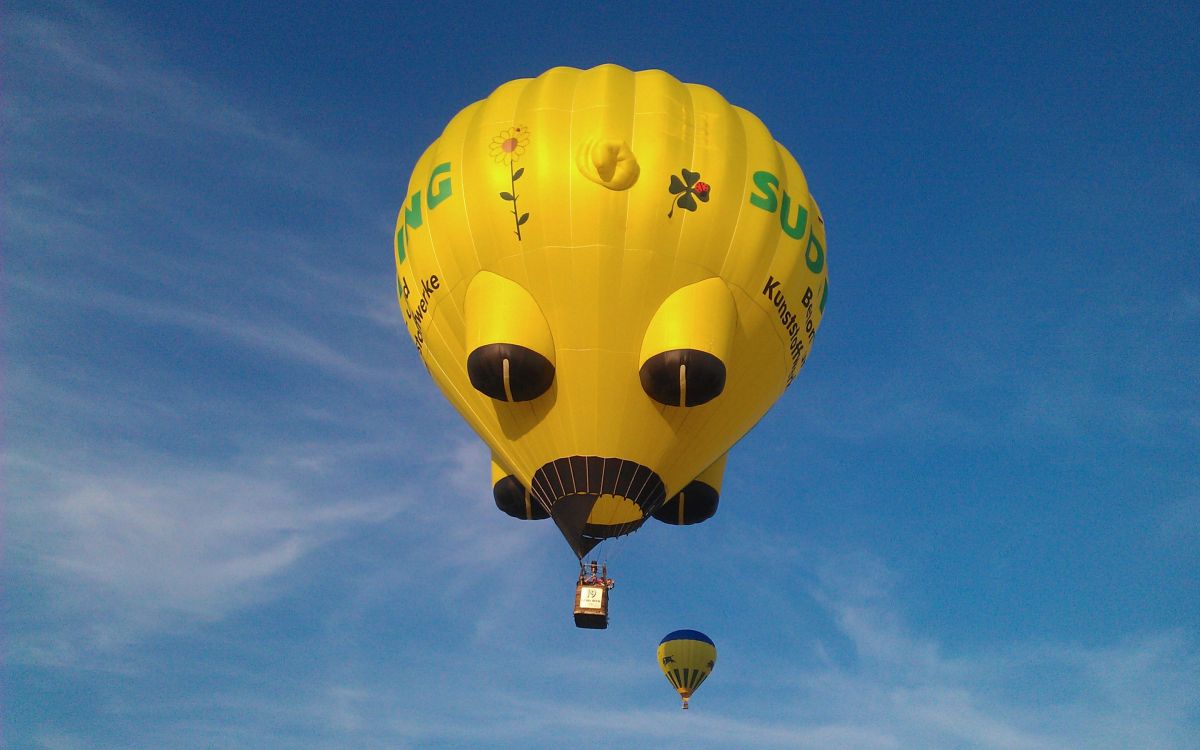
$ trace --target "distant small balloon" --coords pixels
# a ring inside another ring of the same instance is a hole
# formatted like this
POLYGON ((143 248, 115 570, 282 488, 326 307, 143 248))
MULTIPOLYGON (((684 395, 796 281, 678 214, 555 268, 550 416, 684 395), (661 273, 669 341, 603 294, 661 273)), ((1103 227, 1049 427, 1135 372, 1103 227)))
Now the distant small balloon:
POLYGON ((715 643, 706 635, 696 630, 684 629, 674 631, 663 638, 658 647, 657 656, 660 668, 671 684, 681 696, 683 709, 688 709, 689 699, 714 669, 716 658, 715 643))

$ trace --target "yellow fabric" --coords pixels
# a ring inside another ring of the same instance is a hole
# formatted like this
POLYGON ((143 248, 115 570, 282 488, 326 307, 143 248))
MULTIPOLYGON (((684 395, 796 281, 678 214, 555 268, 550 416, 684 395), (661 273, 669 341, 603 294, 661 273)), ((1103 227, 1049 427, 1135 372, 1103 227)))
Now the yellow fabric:
POLYGON ((720 278, 709 278, 673 292, 658 308, 649 324, 640 349, 639 365, 659 352, 687 348, 700 350, 714 355, 724 362, 729 362, 737 321, 736 304, 726 284, 720 278))
POLYGON ((466 339, 465 350, 468 354, 480 345, 496 342, 517 342, 545 357, 553 364, 555 360, 554 343, 551 333, 538 305, 526 290, 517 284, 493 273, 482 271, 474 275, 468 285, 464 301, 464 316, 466 323, 466 339))
POLYGON ((826 284, 824 224, 798 164, 757 119, 705 86, 682 83, 660 70, 634 72, 610 64, 587 70, 555 68, 534 79, 513 80, 456 115, 416 164, 397 224, 395 249, 398 290, 407 328, 436 384, 497 457, 527 488, 538 468, 567 455, 613 457, 637 462, 659 473, 669 498, 713 464, 762 417, 802 366, 823 313, 826 284), (543 354, 555 366, 553 386, 531 402, 497 402, 472 388, 466 369, 467 355, 488 338, 519 344, 543 354), (725 390, 710 402, 694 407, 663 406, 645 395, 638 368, 659 347, 693 347, 719 356, 727 370, 725 390))
POLYGON ((727 460, 727 454, 724 454, 712 465, 707 468, 696 477, 697 480, 720 492, 727 460))
POLYGON ((493 487, 495 485, 511 473, 507 469, 503 468, 497 461, 494 452, 490 460, 491 467, 491 483, 493 487))
POLYGON ((615 496, 610 494, 601 494, 588 517, 588 523, 592 524, 608 526, 624 524, 635 522, 643 518, 640 507, 627 498, 615 496))

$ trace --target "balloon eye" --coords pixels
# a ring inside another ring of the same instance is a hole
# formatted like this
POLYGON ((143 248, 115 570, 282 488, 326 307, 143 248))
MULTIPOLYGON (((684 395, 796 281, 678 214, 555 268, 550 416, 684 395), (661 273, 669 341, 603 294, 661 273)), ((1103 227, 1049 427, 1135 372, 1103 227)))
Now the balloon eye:
POLYGON ((554 378, 555 367, 547 358, 531 349, 516 344, 496 343, 478 347, 468 356, 467 371, 472 387, 493 399, 509 402, 531 401, 544 393, 550 388, 554 378))
POLYGON ((720 395, 726 383, 726 363, 731 355, 737 319, 737 309, 727 285, 722 279, 714 277, 677 289, 662 302, 647 327, 639 354, 641 384, 647 395, 661 404, 678 407, 694 407, 708 402, 720 395))
POLYGON ((640 369, 640 381, 645 392, 656 401, 668 406, 691 407, 706 403, 722 393, 726 379, 726 369, 724 363, 715 355, 695 349, 677 349, 659 353, 647 359, 640 369))
POLYGON ((513 402, 530 401, 545 393, 551 386, 555 377, 554 343, 547 323, 538 305, 528 291, 514 281, 490 272, 482 271, 474 276, 468 287, 464 307, 467 358, 466 369, 471 385, 480 392, 498 401, 513 402))
POLYGON ((694 480, 681 491, 670 499, 660 508, 652 514, 655 519, 673 525, 689 525, 702 522, 712 517, 716 512, 719 502, 719 491, 702 481, 694 480))
POLYGON ((507 475, 493 485, 493 497, 498 508, 510 516, 525 520, 538 520, 548 518, 548 514, 539 502, 532 498, 527 490, 514 475, 507 475))

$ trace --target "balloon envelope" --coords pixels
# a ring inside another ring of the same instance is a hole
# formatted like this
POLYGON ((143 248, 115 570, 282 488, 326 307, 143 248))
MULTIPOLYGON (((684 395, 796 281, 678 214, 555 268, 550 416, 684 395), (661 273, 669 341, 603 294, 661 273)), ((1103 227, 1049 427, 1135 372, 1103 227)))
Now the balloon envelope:
POLYGON ((693 504, 672 506, 659 515, 668 522, 690 523, 713 514, 726 451, 760 419, 802 368, 823 315, 826 291, 824 222, 797 163, 752 114, 729 104, 712 88, 680 82, 662 71, 635 72, 605 64, 590 70, 555 68, 536 78, 511 81, 455 116, 416 164, 396 227, 397 290, 409 333, 437 386, 493 451, 493 477, 511 478, 497 494, 497 504, 518 518, 552 517, 578 557, 601 540, 630 532, 687 488, 693 504))
POLYGON ((680 695, 685 709, 692 694, 707 678, 714 668, 716 657, 716 646, 709 637, 698 631, 685 629, 675 631, 667 635, 659 644, 657 654, 659 665, 668 680, 680 695))

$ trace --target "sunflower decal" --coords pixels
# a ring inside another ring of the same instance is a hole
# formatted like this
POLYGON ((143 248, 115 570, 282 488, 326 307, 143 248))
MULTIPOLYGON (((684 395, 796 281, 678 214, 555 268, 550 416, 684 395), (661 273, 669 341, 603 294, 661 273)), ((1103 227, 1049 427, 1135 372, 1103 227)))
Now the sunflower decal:
POLYGON ((671 218, 676 207, 690 211, 696 211, 698 207, 697 201, 705 202, 709 200, 711 188, 709 184, 699 181, 701 174, 685 169, 681 169, 682 181, 679 176, 672 175, 670 180, 669 191, 674 196, 671 210, 668 214, 668 218, 671 218))
POLYGON ((499 164, 507 163, 510 170, 510 191, 500 191, 499 195, 502 199, 511 203, 511 211, 514 217, 516 238, 521 241, 521 227, 529 220, 529 212, 520 213, 517 204, 518 196, 515 185, 525 172, 524 168, 517 168, 516 164, 525 153, 529 142, 529 130, 526 126, 515 125, 501 131, 489 143, 489 152, 494 161, 499 164))
POLYGON ((529 132, 527 127, 521 126, 514 126, 503 130, 495 137, 491 141, 489 148, 491 156, 496 163, 507 163, 511 164, 519 160, 524 154, 529 144, 529 132))

